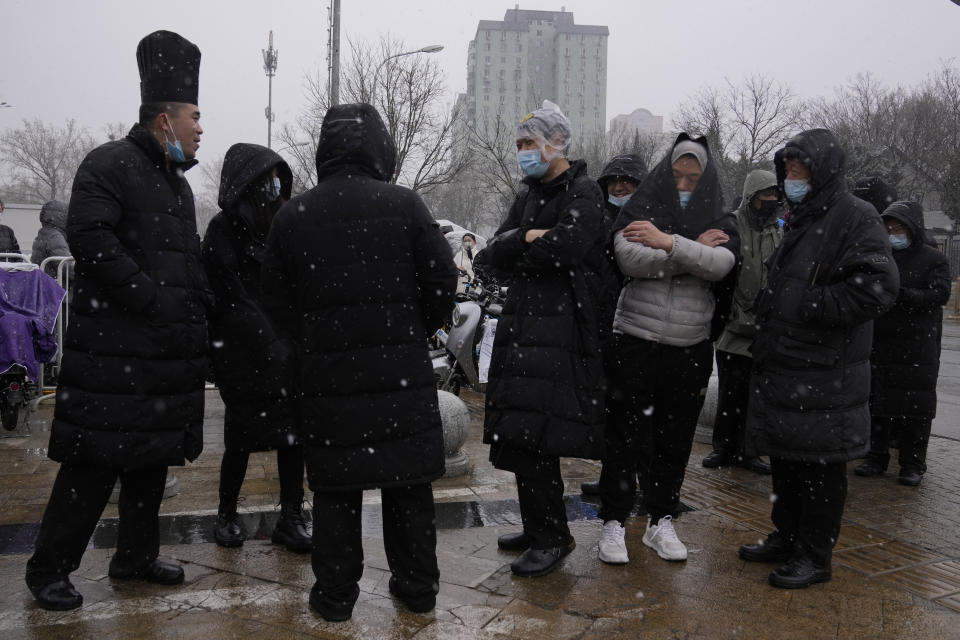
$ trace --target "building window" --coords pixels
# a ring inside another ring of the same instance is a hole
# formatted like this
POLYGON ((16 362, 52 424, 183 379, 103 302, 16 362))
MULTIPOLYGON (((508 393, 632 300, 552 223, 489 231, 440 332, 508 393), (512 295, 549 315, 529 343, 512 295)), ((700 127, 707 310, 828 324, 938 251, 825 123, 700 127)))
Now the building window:
POLYGON ((485 38, 489 40, 490 38, 490 31, 485 31, 485 38))
POLYGON ((537 36, 541 36, 543 35, 542 30, 537 30, 536 33, 537 36))
POLYGON ((505 64, 506 61, 506 57, 505 56, 501 56, 500 60, 501 62, 501 64, 505 64))
POLYGON ((487 64, 491 63, 490 62, 490 56, 485 56, 484 61, 487 64))

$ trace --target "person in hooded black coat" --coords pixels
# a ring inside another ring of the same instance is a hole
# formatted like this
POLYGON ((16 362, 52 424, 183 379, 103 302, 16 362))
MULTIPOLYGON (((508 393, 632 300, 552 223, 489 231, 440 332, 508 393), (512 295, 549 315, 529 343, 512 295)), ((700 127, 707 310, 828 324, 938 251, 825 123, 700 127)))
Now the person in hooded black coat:
POLYGON ((499 548, 524 552, 510 565, 515 575, 538 576, 551 572, 576 545, 567 525, 559 456, 600 459, 603 453, 605 379, 603 371, 599 309, 604 265, 602 195, 598 185, 588 175, 584 161, 568 161, 563 153, 571 141, 570 123, 555 104, 548 103, 522 120, 517 129, 518 158, 526 175, 523 188, 484 253, 492 266, 510 277, 510 285, 496 331, 487 389, 483 441, 491 445, 490 458, 495 467, 515 473, 524 531, 500 537, 499 548))
MULTIPOLYGON (((14 230, 8 226, 0 224, 0 253, 20 253, 20 248, 14 230)), ((3 212, 5 207, 1 199, 0 202, 0 216, 3 212)))
POLYGON ((269 231, 263 274, 264 307, 296 357, 298 436, 304 449, 309 483, 314 493, 313 569, 316 578, 309 604, 328 620, 348 620, 359 594, 358 582, 364 569, 361 541, 362 492, 366 489, 381 489, 385 548, 391 573, 389 589, 411 610, 423 612, 434 608, 439 578, 431 482, 444 473, 443 441, 435 380, 426 341, 452 309, 457 276, 451 249, 422 200, 413 191, 389 182, 395 171, 396 148, 377 111, 367 103, 333 106, 324 117, 317 153, 318 186, 282 206, 269 231))
POLYGON ((917 202, 895 202, 882 212, 893 249, 893 256, 900 275, 900 288, 894 307, 874 321, 871 373, 870 405, 872 424, 869 452, 865 461, 853 469, 858 476, 877 476, 885 471, 890 460, 889 447, 891 433, 895 428, 899 439, 899 483, 912 486, 919 484, 926 469, 925 459, 932 421, 936 414, 938 377, 942 331, 942 308, 949 298, 951 285, 948 261, 941 251, 926 244, 922 208, 917 202))
POLYGON ((208 370, 207 310, 213 300, 201 263, 193 194, 184 174, 193 166, 202 130, 197 102, 200 51, 176 33, 158 30, 142 39, 136 51, 141 75, 141 117, 125 138, 100 145, 86 156, 75 175, 68 212, 67 237, 76 265, 70 320, 66 335, 48 456, 61 464, 27 569, 26 582, 42 608, 68 609, 82 605, 82 597, 67 579, 78 565, 116 482, 120 479, 118 547, 107 572, 114 579, 140 579, 163 584, 180 584, 184 578, 183 568, 159 560, 159 511, 168 467, 194 460, 201 454, 205 377, 208 370))
POLYGON ((845 154, 834 134, 822 128, 799 133, 774 155, 778 184, 791 203, 789 229, 769 262, 768 278, 755 303, 757 332, 751 349, 753 360, 745 447, 750 455, 770 454, 775 500, 771 517, 776 529, 764 542, 740 547, 740 558, 761 562, 787 562, 768 576, 771 586, 795 589, 831 579, 831 553, 839 532, 847 484, 845 463, 866 454, 870 428, 870 354, 874 320, 889 309, 896 298, 899 280, 884 227, 874 207, 848 192, 844 180, 845 154))
MULTIPOLYGON (((606 343, 612 336, 612 326, 617 304, 624 278, 617 265, 613 249, 612 232, 614 224, 622 208, 648 174, 646 164, 638 154, 623 154, 614 157, 605 165, 597 181, 607 199, 603 212, 603 224, 601 236, 606 242, 604 250, 607 264, 601 277, 602 288, 598 299, 600 303, 599 309, 600 323, 606 343)), ((631 458, 613 466, 603 465, 608 469, 608 481, 620 483, 619 477, 609 471, 616 468, 629 468, 636 465, 636 460, 631 458)), ((595 495, 600 494, 600 481, 581 482, 581 491, 586 494, 595 495)), ((611 443, 608 438, 606 450, 606 460, 613 456, 626 451, 626 447, 616 443, 611 443)), ((609 369, 611 349, 606 349, 605 354, 605 367, 609 369)), ((604 477, 603 470, 600 478, 604 477)))
POLYGON ((218 518, 213 531, 216 543, 226 547, 242 546, 244 539, 237 512, 237 502, 251 452, 276 449, 280 482, 281 514, 271 539, 297 552, 310 552, 312 543, 302 515, 304 460, 294 435, 293 381, 286 351, 262 308, 261 272, 266 236, 275 212, 291 196, 292 172, 278 154, 261 145, 237 143, 227 151, 222 168, 219 201, 222 211, 210 221, 202 245, 204 266, 217 301, 209 319, 215 379, 225 405, 224 432, 225 450, 221 464, 218 518))
POLYGON ((673 520, 679 510, 679 496, 702 402, 712 369, 714 321, 731 296, 739 245, 736 221, 724 208, 716 167, 704 138, 692 139, 684 132, 623 208, 614 226, 614 249, 620 269, 628 278, 620 296, 614 322, 613 364, 610 379, 610 416, 607 426, 607 442, 626 449, 615 460, 631 461, 629 466, 609 470, 619 481, 601 481, 601 519, 605 522, 598 547, 600 560, 614 564, 628 563, 624 526, 633 508, 637 484, 633 469, 640 475, 649 519, 642 540, 665 560, 685 561, 687 550, 674 531, 673 520))

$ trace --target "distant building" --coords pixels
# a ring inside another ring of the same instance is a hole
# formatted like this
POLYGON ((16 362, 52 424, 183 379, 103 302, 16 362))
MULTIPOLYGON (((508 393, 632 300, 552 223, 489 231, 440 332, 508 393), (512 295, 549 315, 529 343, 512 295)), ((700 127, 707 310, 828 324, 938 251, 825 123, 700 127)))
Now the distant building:
POLYGON ((659 134, 663 133, 663 117, 654 115, 648 110, 643 108, 639 108, 628 114, 622 114, 613 118, 610 123, 610 132, 620 134, 631 135, 636 131, 642 134, 659 134))
POLYGON ((576 25, 572 12, 556 11, 521 10, 507 10, 503 21, 479 21, 475 39, 470 42, 468 51, 467 91, 459 100, 467 125, 489 134, 496 126, 498 118, 511 129, 522 116, 539 106, 545 98, 558 104, 571 121, 574 137, 581 139, 604 134, 606 119, 606 87, 608 26, 576 25))

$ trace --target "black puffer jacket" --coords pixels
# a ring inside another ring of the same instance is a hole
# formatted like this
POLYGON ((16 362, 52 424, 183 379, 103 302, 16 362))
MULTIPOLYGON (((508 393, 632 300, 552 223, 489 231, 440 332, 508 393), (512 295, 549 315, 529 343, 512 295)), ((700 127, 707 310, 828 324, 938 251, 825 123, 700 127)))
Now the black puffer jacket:
POLYGON ((20 253, 21 251, 13 229, 6 225, 0 225, 0 253, 20 253))
POLYGON ((202 245, 204 266, 217 301, 209 320, 215 378, 225 405, 224 438, 227 449, 252 451, 273 449, 294 444, 293 379, 288 357, 261 305, 261 269, 269 223, 281 200, 270 201, 257 181, 276 166, 281 179, 281 196, 289 199, 292 182, 291 170, 278 154, 261 145, 240 143, 230 147, 224 158, 219 196, 221 211, 209 224, 202 245))
POLYGON ((296 378, 299 388, 299 436, 305 452, 309 482, 312 490, 350 490, 430 482, 444 472, 443 442, 434 375, 426 346, 427 338, 452 310, 457 274, 450 248, 420 197, 408 189, 387 182, 395 168, 395 146, 375 109, 367 104, 334 106, 325 116, 317 153, 318 186, 285 204, 271 225, 263 271, 264 305, 282 337, 291 341, 297 358, 296 378))
POLYGON ((873 349, 871 357, 871 413, 875 416, 906 416, 924 418, 935 418, 937 403, 936 388, 939 369, 943 308, 949 298, 951 285, 948 261, 940 251, 926 244, 921 205, 914 202, 896 202, 883 212, 883 218, 895 218, 907 228, 911 243, 908 248, 893 251, 893 257, 899 270, 900 290, 893 308, 875 321, 873 349))
POLYGON ((585 162, 575 161, 567 171, 546 184, 534 179, 526 179, 527 188, 521 192, 485 252, 493 267, 511 274, 510 286, 497 329, 487 389, 484 442, 536 454, 598 458, 603 455, 604 401, 605 384, 600 347, 601 333, 598 319, 603 263, 602 196, 598 185, 588 177, 585 162), (549 229, 547 233, 528 245, 523 238, 529 229, 549 229))
POLYGON ((76 279, 49 449, 50 458, 127 469, 180 465, 197 457, 202 449, 203 394, 207 363, 206 310, 212 299, 201 264, 192 191, 182 172, 196 164, 195 160, 165 169, 163 149, 150 132, 137 123, 124 139, 103 144, 85 157, 74 180, 67 229, 70 250, 76 261, 76 279))
POLYGON ((755 304, 758 330, 752 349, 754 361, 747 427, 747 452, 794 460, 836 462, 862 457, 868 449, 870 418, 868 403, 870 384, 869 360, 874 319, 891 307, 897 294, 898 277, 884 226, 873 207, 849 193, 844 185, 844 153, 836 137, 828 130, 818 129, 800 133, 775 155, 776 176, 782 190, 785 173, 785 156, 803 159, 811 171, 811 193, 790 211, 790 229, 770 260, 766 285, 761 291, 755 304))

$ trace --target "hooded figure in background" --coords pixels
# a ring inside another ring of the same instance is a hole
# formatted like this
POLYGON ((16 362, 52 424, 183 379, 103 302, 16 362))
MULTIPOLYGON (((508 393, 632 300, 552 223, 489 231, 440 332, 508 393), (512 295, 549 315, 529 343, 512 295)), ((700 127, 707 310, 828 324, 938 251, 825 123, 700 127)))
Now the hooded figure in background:
POLYGON ((859 476, 876 476, 882 474, 888 466, 891 431, 898 433, 900 466, 898 482, 913 487, 920 483, 926 470, 925 462, 932 421, 936 414, 938 377, 942 332, 942 308, 949 300, 951 283, 948 261, 942 252, 926 244, 922 208, 917 202, 894 202, 881 213, 889 236, 900 278, 900 288, 894 307, 874 321, 871 370, 870 409, 872 422, 870 449, 865 461, 853 470, 859 476))
MULTIPOLYGON (((605 242, 604 251, 606 262, 600 280, 602 287, 599 299, 598 315, 600 322, 602 338, 607 345, 612 337, 612 326, 619 296, 625 279, 617 266, 613 248, 612 228, 623 207, 629 200, 647 175, 647 167, 642 158, 635 154, 622 154, 614 157, 605 165, 597 181, 607 199, 604 208, 602 236, 605 242)), ((581 492, 590 495, 600 495, 600 485, 599 481, 581 482, 581 492)), ((624 448, 616 446, 606 448, 605 460, 620 453, 625 453, 624 448)), ((617 468, 629 469, 635 465, 633 458, 617 463, 617 468)), ((606 349, 605 354, 605 367, 610 366, 612 349, 606 349)))
POLYGON ((779 217, 784 211, 775 173, 763 170, 755 170, 746 175, 740 207, 735 212, 740 240, 740 266, 731 311, 722 334, 716 343, 716 359, 718 374, 718 400, 713 432, 713 450, 701 463, 707 468, 735 465, 763 474, 770 474, 769 464, 757 456, 746 456, 744 449, 744 439, 749 393, 749 381, 752 364, 750 346, 756 333, 755 319, 751 310, 755 299, 765 280, 767 269, 765 264, 783 238, 783 232, 779 217))
POLYGON ((159 560, 159 509, 169 465, 182 465, 201 454, 205 376, 208 370, 207 310, 213 299, 202 268, 193 193, 183 174, 194 165, 202 129, 198 104, 200 49, 174 32, 158 31, 145 36, 136 47, 142 94, 139 119, 125 138, 103 144, 86 155, 73 182, 67 228, 70 252, 77 261, 70 321, 66 336, 48 455, 61 464, 27 570, 26 583, 42 608, 62 610, 80 607, 83 599, 68 579, 79 563, 115 484, 120 479, 118 541, 107 573, 114 579, 137 579, 165 585, 181 584, 185 576, 180 566, 159 560))
POLYGON ((844 180, 845 154, 834 134, 823 128, 800 132, 774 155, 778 184, 790 203, 790 227, 768 264, 767 280, 755 303, 757 333, 751 348, 753 359, 747 426, 747 455, 770 454, 775 500, 771 517, 776 529, 763 543, 741 546, 740 557, 749 561, 786 563, 768 575, 771 586, 797 589, 830 579, 832 549, 838 536, 847 489, 846 462, 867 452, 870 429, 870 355, 874 320, 889 309, 896 298, 899 279, 883 224, 872 206, 848 192, 844 180))
POLYGON ((882 214, 892 203, 898 200, 896 189, 877 176, 868 176, 857 180, 852 191, 853 195, 873 205, 878 214, 882 214))
POLYGON ((390 182, 396 159, 395 145, 377 111, 368 104, 334 105, 324 117, 317 153, 318 186, 282 206, 268 235, 263 271, 264 306, 295 359, 299 440, 304 449, 309 484, 314 493, 313 569, 316 579, 309 602, 326 620, 349 620, 357 599, 363 567, 361 524, 363 489, 381 489, 384 542, 391 574, 389 591, 411 610, 422 613, 434 608, 439 579, 431 482, 444 473, 443 441, 435 378, 426 346, 429 336, 449 315, 453 305, 457 274, 450 247, 418 194, 390 182))
POLYGON ((271 540, 301 554, 311 550, 311 538, 302 516, 304 462, 302 452, 296 441, 293 405, 293 378, 288 354, 262 308, 261 272, 267 234, 274 215, 291 194, 292 172, 277 153, 261 145, 241 143, 232 145, 224 157, 219 195, 220 212, 209 224, 202 245, 203 263, 217 302, 209 318, 215 379, 226 408, 224 422, 224 451, 220 476, 220 502, 213 536, 218 545, 229 547, 241 546, 245 538, 237 513, 237 503, 250 452, 276 449, 280 486, 281 514, 271 540))
POLYGON ((588 176, 585 162, 565 158, 572 137, 569 121, 556 105, 546 100, 541 108, 523 118, 516 129, 517 158, 525 184, 484 253, 491 266, 511 279, 509 289, 496 331, 487 389, 483 441, 491 445, 490 458, 495 467, 515 473, 524 531, 499 537, 500 549, 524 552, 510 565, 514 575, 539 576, 551 572, 576 545, 567 524, 559 456, 599 459, 603 453, 605 383, 602 363, 599 300, 603 267, 603 196, 596 182, 588 176))
POLYGON ((637 487, 634 467, 645 489, 644 500, 649 517, 642 541, 665 560, 685 561, 688 551, 675 532, 673 521, 679 510, 679 496, 702 402, 712 369, 715 318, 730 295, 740 245, 734 216, 725 212, 717 171, 704 138, 692 139, 683 132, 623 208, 614 226, 614 250, 620 270, 628 279, 619 297, 614 324, 607 435, 607 447, 621 450, 614 459, 633 462, 628 468, 605 463, 600 480, 602 532, 598 547, 600 560, 614 565, 628 562, 624 525, 633 507, 637 487), (720 283, 730 287, 724 295, 718 293, 720 283))
MULTIPOLYGON (((54 256, 71 256, 66 234, 68 208, 66 203, 56 200, 50 200, 42 206, 39 216, 41 227, 33 243, 31 254, 31 262, 40 265, 46 258, 54 256)), ((56 279, 58 264, 48 264, 45 272, 56 279)))

